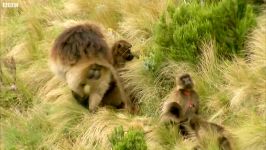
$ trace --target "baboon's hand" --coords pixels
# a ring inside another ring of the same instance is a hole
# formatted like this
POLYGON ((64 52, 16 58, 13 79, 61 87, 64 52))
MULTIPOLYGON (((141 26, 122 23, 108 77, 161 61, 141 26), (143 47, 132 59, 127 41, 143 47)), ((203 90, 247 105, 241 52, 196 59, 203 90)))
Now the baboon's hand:
POLYGON ((96 113, 97 109, 97 107, 96 107, 92 109, 89 109, 89 112, 92 113, 96 113))
POLYGON ((88 71, 88 79, 95 79, 96 80, 100 78, 101 76, 101 72, 102 66, 101 66, 97 64, 92 64, 94 65, 91 65, 88 71))
POLYGON ((89 111, 92 112, 96 112, 97 109, 101 102, 102 99, 102 95, 101 97, 98 93, 92 93, 90 94, 89 103, 89 111))

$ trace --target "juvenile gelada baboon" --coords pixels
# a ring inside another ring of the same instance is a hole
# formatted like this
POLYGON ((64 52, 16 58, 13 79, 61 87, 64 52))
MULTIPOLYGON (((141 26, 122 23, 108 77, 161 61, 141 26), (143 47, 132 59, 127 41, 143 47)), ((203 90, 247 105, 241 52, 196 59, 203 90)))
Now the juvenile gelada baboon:
POLYGON ((164 108, 169 108, 170 113, 173 114, 172 112, 176 112, 177 113, 176 109, 176 104, 178 104, 178 106, 182 108, 182 112, 179 112, 175 115, 182 113, 182 116, 186 118, 190 118, 188 117, 195 115, 193 114, 198 114, 199 110, 199 97, 195 90, 194 89, 194 84, 189 74, 184 74, 177 78, 177 87, 171 93, 164 106, 164 108))
MULTIPOLYGON (((131 51, 132 45, 128 41, 124 40, 119 40, 115 42, 112 47, 112 52, 113 60, 114 60, 113 64, 115 68, 118 72, 119 74, 124 73, 125 73, 127 69, 124 68, 127 62, 129 62, 133 60, 135 56, 133 55, 131 51)), ((125 92, 126 90, 130 99, 131 107, 131 112, 135 114, 137 114, 139 111, 139 105, 137 100, 133 94, 131 94, 129 89, 125 89, 125 92)), ((121 78, 123 84, 124 83, 125 85, 123 78, 121 78)))
MULTIPOLYGON (((222 150, 231 150, 232 146, 230 141, 223 127, 217 124, 206 121, 199 117, 198 113, 199 109, 199 99, 198 95, 193 88, 194 84, 189 74, 184 74, 178 78, 178 88, 172 92, 168 100, 164 104, 162 108, 161 118, 161 122, 166 123, 171 123, 177 126, 181 135, 185 138, 187 138, 195 135, 199 141, 203 139, 204 135, 214 132, 216 135, 219 147, 222 150)), ((201 146, 198 146, 193 149, 197 150, 201 149, 201 146)))
MULTIPOLYGON (((199 99, 198 95, 194 90, 194 84, 189 74, 184 74, 177 78, 177 82, 178 84, 177 89, 173 90, 170 95, 168 99, 165 103, 163 107, 163 120, 168 120, 172 122, 178 122, 182 121, 189 119, 195 115, 196 114, 198 114, 199 106, 199 99)), ((187 136, 187 133, 182 130, 183 126, 181 124, 179 127, 182 135, 187 136)))
POLYGON ((134 56, 131 51, 131 49, 132 45, 128 42, 125 40, 120 40, 118 41, 117 41, 113 44, 112 49, 112 53, 114 61, 113 65, 114 65, 115 68, 120 68, 124 67, 126 62, 133 60, 134 56))
POLYGON ((88 103, 89 110, 95 111, 98 106, 101 105, 109 104, 116 107, 127 106, 129 105, 127 97, 123 89, 119 79, 117 73, 112 65, 113 64, 113 60, 111 52, 99 27, 94 24, 85 23, 83 24, 77 25, 69 28, 63 31, 56 39, 54 43, 53 47, 51 51, 51 58, 50 60, 51 68, 55 74, 60 76, 64 78, 72 91, 73 95, 80 103, 84 104, 88 103), (114 93, 119 96, 113 98, 107 95, 111 93, 114 93))
POLYGON ((170 98, 171 99, 174 101, 176 101, 181 107, 183 111, 182 113, 183 113, 185 117, 188 117, 192 115, 200 113, 199 112, 199 97, 197 93, 194 89, 194 84, 189 74, 182 74, 178 79, 178 84, 177 88, 172 94, 170 98))

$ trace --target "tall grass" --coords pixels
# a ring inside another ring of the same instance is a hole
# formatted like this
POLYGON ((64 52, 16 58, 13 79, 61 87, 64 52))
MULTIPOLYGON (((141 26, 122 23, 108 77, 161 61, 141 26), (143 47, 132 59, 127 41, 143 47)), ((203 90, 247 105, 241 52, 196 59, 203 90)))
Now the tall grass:
MULTIPOLYGON (((265 89, 266 79, 265 68, 266 52, 265 11, 257 20, 257 24, 251 32, 249 27, 254 17, 249 4, 245 5, 246 10, 242 14, 249 14, 238 21, 236 36, 230 33, 231 41, 224 37, 225 31, 213 38, 206 39, 198 37, 193 39, 197 41, 195 45, 200 51, 200 55, 197 55, 197 65, 188 62, 172 60, 161 61, 168 50, 161 51, 160 45, 153 43, 153 39, 163 38, 167 40, 172 36, 167 36, 154 30, 156 24, 163 25, 159 19, 161 15, 165 16, 166 27, 173 28, 169 23, 165 10, 168 5, 177 7, 168 10, 178 17, 188 14, 206 15, 214 11, 221 11, 221 16, 229 14, 224 13, 225 4, 232 2, 224 0, 220 3, 209 7, 196 4, 179 5, 160 0, 148 1, 124 1, 120 0, 110 1, 101 0, 93 1, 80 0, 76 1, 56 1, 52 0, 44 1, 37 0, 33 1, 18 1, 20 8, 13 10, 4 10, 0 26, 1 36, 1 59, 0 108, 1 124, 0 143, 1 149, 109 149, 112 145, 109 138, 117 127, 122 126, 125 133, 137 130, 134 134, 124 134, 125 145, 141 137, 141 141, 145 140, 148 149, 191 149, 198 144, 204 149, 217 149, 216 133, 208 133, 200 140, 183 140, 180 136, 176 127, 166 127, 158 123, 161 104, 176 86, 176 77, 185 72, 190 73, 195 83, 195 88, 200 96, 200 112, 202 116, 214 122, 223 124, 233 135, 233 144, 242 149, 265 149, 265 124, 266 120, 265 89), (86 109, 78 104, 71 95, 70 91, 64 82, 54 77, 48 66, 48 56, 51 45, 56 36, 69 24, 80 22, 87 20, 92 20, 102 24, 105 28, 109 28, 117 37, 113 35, 107 35, 109 40, 113 41, 117 38, 126 38, 133 42, 133 51, 139 51, 140 57, 127 65, 125 71, 121 74, 129 93, 134 95, 139 101, 141 108, 140 116, 133 116, 121 111, 102 107, 97 113, 92 114, 86 109), (15 84, 18 90, 12 91, 9 86, 14 83, 13 77, 8 70, 8 66, 3 65, 3 60, 14 56, 16 63, 16 79, 15 84), (245 50, 247 57, 232 56, 230 60, 221 59, 220 53, 236 50, 245 50), (153 51, 153 47, 158 48, 153 59, 146 63, 147 52, 153 51), (157 66, 160 62, 160 69, 154 74, 150 74, 149 68, 150 64, 157 66), (234 42, 233 45, 220 45, 224 42, 234 42), (206 8, 211 8, 211 12, 206 8)), ((189 28, 184 28, 185 33, 198 33, 193 30, 196 24, 190 24, 189 28)), ((169 58, 174 58, 178 55, 168 53, 169 58)), ((183 42, 176 38, 175 43, 183 42)), ((219 23, 216 17, 215 25, 219 23)), ((175 38, 180 34, 175 33, 175 38)))

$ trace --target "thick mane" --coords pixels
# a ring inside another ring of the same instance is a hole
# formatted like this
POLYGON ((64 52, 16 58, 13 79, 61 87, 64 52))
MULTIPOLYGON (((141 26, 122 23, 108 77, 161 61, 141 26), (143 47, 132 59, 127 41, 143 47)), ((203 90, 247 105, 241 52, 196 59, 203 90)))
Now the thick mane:
POLYGON ((57 39, 55 41, 52 50, 51 56, 53 59, 57 59, 57 57, 65 64, 70 65, 75 64, 81 58, 86 56, 88 57, 101 55, 105 58, 111 60, 111 58, 108 46, 100 29, 98 26, 91 24, 82 24, 67 29, 59 35, 57 39))

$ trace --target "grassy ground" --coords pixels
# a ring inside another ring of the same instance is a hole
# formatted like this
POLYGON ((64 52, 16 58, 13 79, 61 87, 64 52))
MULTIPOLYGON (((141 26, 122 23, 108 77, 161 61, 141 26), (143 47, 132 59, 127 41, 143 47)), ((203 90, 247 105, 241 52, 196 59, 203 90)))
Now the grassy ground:
MULTIPOLYGON (((201 53, 197 57, 196 65, 186 61, 178 61, 170 58, 162 61, 155 75, 148 66, 153 62, 148 58, 162 56, 157 46, 158 34, 157 28, 161 16, 164 15, 169 5, 179 7, 181 2, 158 0, 149 1, 137 0, 128 1, 120 0, 68 0, 17 0, 19 8, 1 8, 0 34, 1 38, 0 45, 1 62, 0 73, 0 99, 1 137, 0 141, 1 149, 108 149, 118 147, 124 144, 112 145, 110 138, 115 129, 122 126, 124 131, 130 133, 125 141, 129 143, 132 142, 131 136, 144 136, 147 148, 152 150, 163 149, 190 149, 199 142, 204 148, 210 150, 217 149, 217 144, 211 140, 212 136, 207 137, 201 141, 183 140, 174 128, 166 129, 158 123, 161 104, 167 97, 174 85, 176 76, 188 71, 195 81, 195 85, 201 99, 200 104, 201 114, 210 121, 223 125, 233 136, 233 142, 237 149, 246 150, 261 150, 266 149, 266 27, 266 15, 265 10, 256 14, 256 24, 245 33, 243 52, 246 56, 234 55, 229 60, 222 59, 218 56, 222 51, 216 39, 210 39, 199 42, 197 46, 201 53), (141 103, 141 115, 133 116, 120 111, 103 108, 95 114, 91 114, 84 108, 76 104, 64 82, 54 77, 49 68, 48 61, 49 50, 56 36, 65 28, 71 25, 89 20, 101 24, 103 28, 109 43, 121 38, 128 39, 133 45, 133 51, 140 57, 127 65, 128 71, 121 76, 127 81, 126 85, 141 103), (17 62, 15 66, 11 58, 17 62)), ((137 139, 142 141, 142 137, 137 139)))

